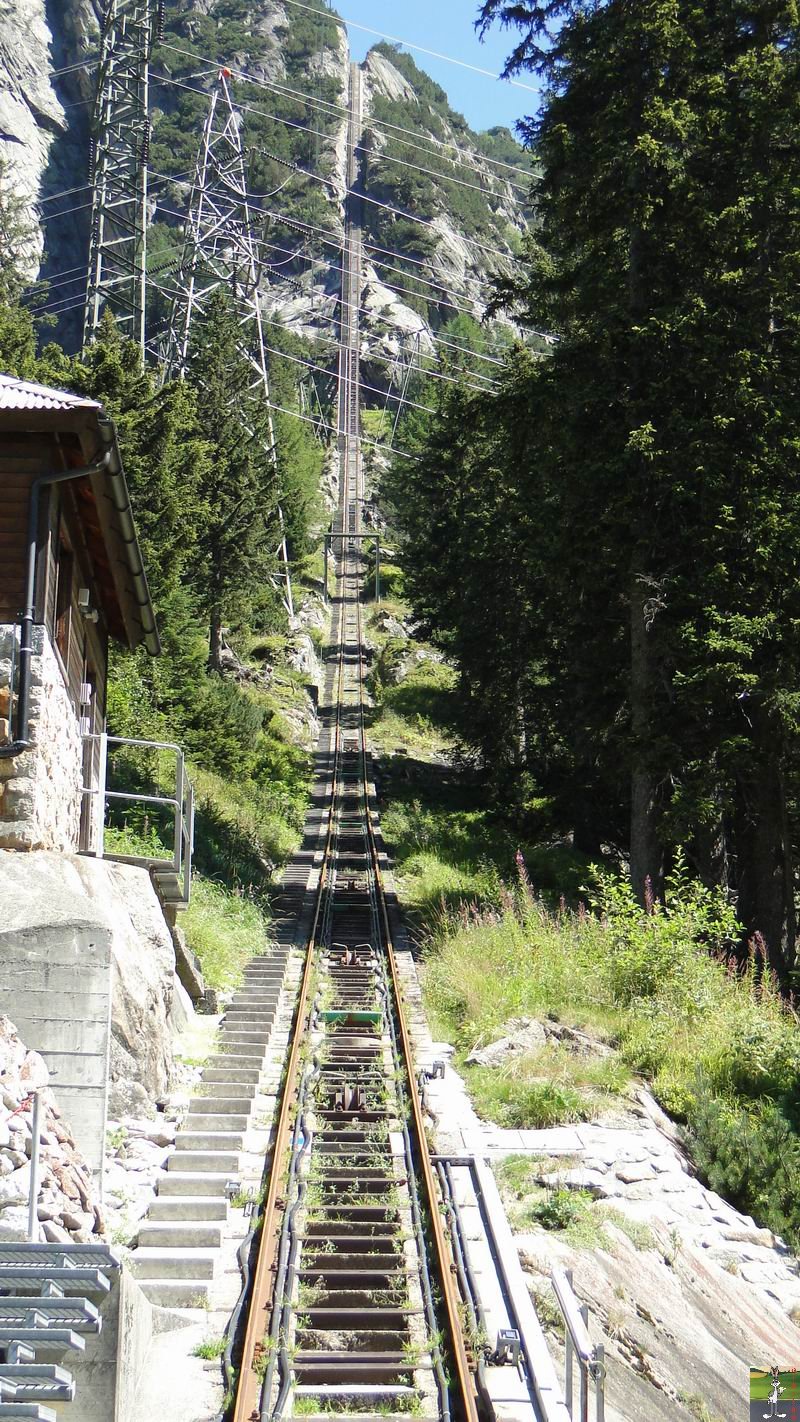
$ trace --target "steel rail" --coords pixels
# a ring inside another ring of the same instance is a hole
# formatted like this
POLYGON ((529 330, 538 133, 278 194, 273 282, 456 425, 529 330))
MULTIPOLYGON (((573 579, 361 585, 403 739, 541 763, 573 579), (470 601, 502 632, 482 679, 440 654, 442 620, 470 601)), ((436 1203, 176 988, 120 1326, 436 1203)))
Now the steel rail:
POLYGON ((297 1085, 301 1052, 306 1033, 303 1029, 311 1013, 310 993, 316 962, 314 951, 332 861, 330 852, 334 831, 334 807, 339 770, 344 668, 344 640, 340 644, 337 689, 335 699, 335 719, 330 806, 312 924, 306 947, 304 968, 292 1028, 291 1046, 281 1093, 281 1103, 271 1157, 268 1190, 263 1209, 260 1240, 236 1389, 232 1422, 250 1422, 259 1417, 261 1385, 257 1370, 264 1339, 268 1332, 273 1294, 272 1274, 280 1237, 280 1191, 289 1169, 288 1153, 298 1092, 297 1085))
MULTIPOLYGON (((456 1280, 456 1266, 448 1245, 440 1211, 438 1193, 428 1146, 422 1105, 413 1067, 413 1049, 403 1007, 402 992, 389 916, 378 845, 368 793, 369 776, 362 700, 361 705, 362 740, 361 750, 365 791, 366 822, 384 932, 384 945, 392 986, 403 1056, 407 1077, 407 1091, 411 1104, 417 1149, 421 1166, 425 1200, 433 1234, 437 1264, 458 1380, 458 1395, 467 1422, 479 1422, 473 1368, 468 1358, 460 1317, 460 1301, 456 1280)), ((362 609, 358 602, 359 652, 363 669, 362 609)))
MULTIPOLYGON (((358 320, 361 244, 353 239, 344 283, 347 300, 341 334, 339 431, 342 476, 340 508, 342 535, 341 590, 336 627, 338 656, 333 688, 330 789, 327 825, 301 984, 293 1017, 291 1046, 283 1079, 250 1302, 238 1374, 232 1422, 254 1422, 269 1412, 270 1402, 263 1380, 264 1344, 292 1308, 281 1249, 288 1212, 297 1210, 290 1200, 293 1163, 297 1163, 297 1138, 302 1089, 301 1054, 315 1014, 312 989, 319 964, 337 869, 336 852, 345 782, 344 752, 357 757, 374 927, 378 930, 375 948, 384 960, 388 1024, 412 1117, 404 1128, 409 1162, 409 1188, 415 1201, 420 1190, 424 1208, 416 1226, 418 1265, 428 1296, 428 1330, 435 1322, 428 1270, 439 1288, 446 1321, 447 1350, 457 1378, 448 1387, 439 1363, 441 1417, 455 1417, 460 1422, 479 1422, 477 1390, 462 1331, 456 1267, 445 1236, 435 1175, 428 1148, 422 1104, 414 1073, 412 1044, 406 1021, 381 864, 381 854, 370 802, 371 788, 364 701, 365 647, 358 565, 346 537, 360 527, 358 320), (429 1228, 433 1246, 430 1258, 423 1223, 429 1228), (345 729, 350 737, 357 745, 344 746, 345 729), (352 625, 356 633, 356 652, 353 658, 352 625)), ((350 144, 352 165, 358 87, 354 77, 350 144)), ((431 1350, 439 1357, 439 1344, 430 1339, 431 1350)), ((285 1369, 280 1396, 287 1397, 285 1369)), ((271 1387, 274 1367, 266 1368, 271 1387)))

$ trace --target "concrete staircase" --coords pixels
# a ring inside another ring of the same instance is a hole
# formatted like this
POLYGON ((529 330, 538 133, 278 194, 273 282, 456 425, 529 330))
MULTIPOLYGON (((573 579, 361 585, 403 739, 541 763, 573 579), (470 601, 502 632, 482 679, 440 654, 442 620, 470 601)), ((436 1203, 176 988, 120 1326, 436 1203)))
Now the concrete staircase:
POLYGON ((137 1248, 131 1258, 133 1270, 145 1294, 153 1303, 168 1307, 206 1307, 217 1267, 228 1215, 228 1200, 236 1189, 240 1171, 240 1157, 259 1111, 263 1112, 264 1083, 264 1074, 290 947, 280 943, 270 955, 251 959, 243 981, 222 1021, 218 1052, 205 1063, 198 1094, 192 1099, 145 1223, 140 1228, 137 1248))

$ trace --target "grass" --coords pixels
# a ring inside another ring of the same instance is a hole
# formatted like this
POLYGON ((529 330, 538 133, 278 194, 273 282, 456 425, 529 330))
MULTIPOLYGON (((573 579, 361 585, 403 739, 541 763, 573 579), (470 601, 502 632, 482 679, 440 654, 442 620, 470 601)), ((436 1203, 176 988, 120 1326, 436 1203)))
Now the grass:
POLYGON ((502 1192, 510 1202, 514 1226, 520 1229, 537 1227, 556 1232, 575 1248, 609 1248, 609 1237, 604 1227, 610 1223, 623 1232, 639 1250, 657 1249, 656 1239, 648 1226, 630 1218, 614 1206, 598 1201, 586 1189, 569 1187, 556 1175, 554 1184, 552 1165, 564 1171, 573 1158, 511 1155, 496 1164, 495 1170, 502 1192))
MULTIPOLYGON (((436 661, 411 662, 415 641, 399 636, 373 610, 367 622, 376 651, 371 680, 375 706, 371 735, 377 749, 383 836, 394 861, 398 890, 422 957, 424 1006, 433 1034, 453 1041, 476 1109, 503 1127, 533 1128, 592 1118, 628 1095, 633 1077, 646 1078, 663 1109, 685 1126, 687 1143, 702 1178, 724 1198, 800 1247, 800 1037, 795 1009, 781 997, 757 937, 745 963, 730 957, 731 945, 742 940, 733 907, 723 894, 692 881, 679 855, 663 901, 640 907, 623 878, 585 863, 563 842, 522 845, 501 808, 482 804, 480 780, 466 760, 458 764, 451 734, 456 678, 451 668, 436 661), (500 1070, 464 1066, 471 1050, 501 1036, 510 1018, 527 1017, 583 1028, 613 1049, 602 1056, 550 1046, 500 1070)), ((396 618, 408 618, 408 608, 399 600, 388 605, 396 618)), ((572 1219, 573 1232, 588 1232, 588 1219, 572 1219)), ((545 805, 535 811, 546 830, 549 812, 545 805)))
POLYGON ((225 1337, 209 1336, 196 1345, 192 1352, 192 1356, 208 1360, 216 1359, 221 1357, 225 1348, 225 1337))
MULTIPOLYGON (((378 751, 402 746, 409 752, 430 759, 444 755, 451 747, 451 737, 441 729, 455 688, 455 671, 445 664, 426 660, 412 667, 398 684, 381 684, 376 706, 369 719, 369 738, 378 751)), ((376 696, 376 682, 373 674, 369 690, 376 696)))
POLYGON ((211 987, 220 991, 235 988, 241 982, 244 968, 252 957, 266 952, 269 946, 266 920, 258 904, 249 898, 227 889, 223 885, 206 879, 196 878, 193 883, 191 902, 181 921, 189 944, 199 957, 205 981, 211 987))
POLYGON ((732 912, 721 896, 692 883, 679 865, 670 885, 666 904, 640 909, 621 880, 598 874, 593 909, 551 911, 533 892, 522 865, 516 885, 501 887, 497 903, 443 907, 429 922, 425 937, 424 999, 438 1029, 447 1031, 462 1053, 499 1035, 509 1017, 528 1016, 588 1027, 616 1044, 617 1055, 587 1066, 587 1058, 554 1054, 548 1063, 539 1054, 502 1072, 479 1071, 469 1081, 477 1106, 504 1125, 524 1126, 576 1120, 625 1089, 628 1072, 649 1077, 657 1099, 672 1116, 686 1124, 695 1160, 714 1189, 788 1239, 800 1241, 800 1209, 791 1178, 800 1161, 800 1140, 796 1125, 800 1100, 800 1043, 795 1012, 781 997, 756 944, 747 963, 738 966, 725 957, 725 945, 736 937, 732 912))
POLYGON ((558 1124, 590 1120, 600 1113, 612 1098, 624 1095, 630 1080, 630 1071, 618 1056, 596 1058, 575 1053, 560 1045, 549 1045, 501 1068, 470 1066, 459 1059, 459 1067, 465 1076, 473 1101, 480 1115, 502 1127, 541 1129, 558 1124))
POLYGON ((697 1422, 723 1422, 718 1414, 711 1412, 706 1401, 700 1395, 681 1392, 679 1396, 679 1400, 697 1422))

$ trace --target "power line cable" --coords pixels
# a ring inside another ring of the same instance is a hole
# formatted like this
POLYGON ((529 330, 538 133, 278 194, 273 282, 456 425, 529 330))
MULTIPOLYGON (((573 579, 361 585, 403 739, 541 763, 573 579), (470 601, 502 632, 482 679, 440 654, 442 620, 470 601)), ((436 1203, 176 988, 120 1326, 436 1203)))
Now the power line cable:
MULTIPOLYGON (((347 106, 307 95, 301 90, 251 75, 247 70, 238 69, 226 64, 234 77, 257 88, 295 99, 313 108, 319 109, 331 116, 346 115, 350 112, 347 106)), ((446 143, 433 135, 423 134, 370 115, 365 120, 369 125, 409 136, 417 149, 421 141, 441 150, 452 149, 458 156, 458 161, 448 159, 454 166, 473 167, 473 163, 462 161, 470 155, 454 143, 446 143)), ((194 53, 166 41, 162 46, 184 56, 203 60, 207 68, 196 76, 182 75, 181 82, 219 68, 219 62, 194 53)), ((515 165, 490 157, 476 149, 468 151, 480 157, 481 163, 501 168, 525 177, 525 170, 515 165)), ((511 177, 498 177, 498 181, 505 182, 523 192, 528 192, 529 183, 514 182, 511 177)), ((411 167, 416 166, 396 157, 395 162, 411 167)), ((282 123, 290 121, 273 115, 267 115, 282 123)), ((367 152, 362 145, 356 144, 356 151, 367 152)), ((313 133, 317 131, 298 125, 304 131, 313 133)), ((448 181, 457 182, 461 181, 448 176, 448 181)), ((461 183, 465 187, 476 187, 472 184, 461 183)), ((447 176, 435 172, 436 177, 447 176)), ((484 188, 477 187, 478 191, 485 192, 484 188)), ((413 146, 409 143, 403 146, 413 146)))
MULTIPOLYGON (((344 191, 346 196, 355 195, 368 204, 383 209, 414 223, 436 231, 435 221, 419 217, 405 210, 370 197, 363 193, 348 188, 344 191)), ((513 253, 477 241, 476 239, 462 235, 462 242, 482 252, 500 258, 505 264, 513 260, 513 253)), ((270 114, 251 105, 237 103, 237 109, 244 112, 251 111, 260 115, 313 134, 314 130, 279 116, 270 114)), ((179 81, 161 76, 153 76, 154 82, 165 83, 205 98, 205 91, 196 89, 179 81)), ((303 176, 328 188, 336 188, 332 181, 298 166, 297 171, 303 176)), ((259 195, 250 195, 254 201, 259 195)))
MULTIPOLYGON (((350 27, 374 35, 393 44, 399 44, 405 47, 452 64, 493 80, 505 82, 539 96, 540 90, 517 79, 505 79, 504 76, 438 51, 434 51, 376 29, 346 19, 330 11, 330 19, 346 28, 350 27)), ((314 7, 301 3, 301 0, 282 0, 281 2, 314 14, 320 13, 314 7)))

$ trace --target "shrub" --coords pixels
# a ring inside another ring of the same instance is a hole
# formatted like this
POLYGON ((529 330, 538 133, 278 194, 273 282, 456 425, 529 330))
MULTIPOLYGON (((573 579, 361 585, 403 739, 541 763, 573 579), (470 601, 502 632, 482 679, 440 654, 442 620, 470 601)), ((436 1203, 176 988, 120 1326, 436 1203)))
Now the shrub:
POLYGON ((548 1081, 528 1081, 523 1076, 500 1074, 492 1068, 468 1068, 468 1084, 476 1105, 480 1112, 500 1126, 515 1129, 549 1127, 558 1124, 586 1119, 587 1108, 578 1092, 570 1086, 548 1081))
POLYGON ((248 896, 234 892, 213 881, 195 878, 192 887, 192 898, 182 922, 190 947, 197 953, 206 981, 211 988, 226 990, 237 986, 241 980, 245 965, 254 956, 265 952, 269 945, 266 922, 260 908, 248 896))
POLYGON ((764 1225, 785 1237, 796 1248, 800 1239, 800 1198, 797 1192, 797 1181, 800 1168, 800 1140, 793 1125, 778 1106, 768 1101, 745 1106, 728 1103, 701 1088, 698 1092, 692 1123, 691 1140, 694 1160, 710 1187, 740 1208, 755 1215, 764 1225))

